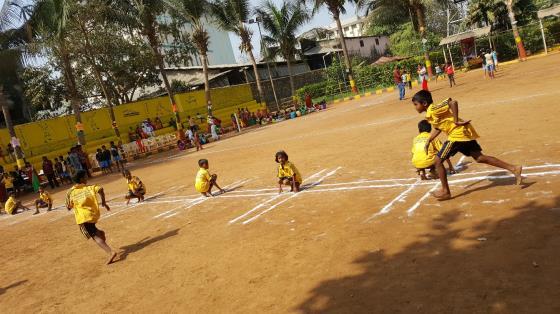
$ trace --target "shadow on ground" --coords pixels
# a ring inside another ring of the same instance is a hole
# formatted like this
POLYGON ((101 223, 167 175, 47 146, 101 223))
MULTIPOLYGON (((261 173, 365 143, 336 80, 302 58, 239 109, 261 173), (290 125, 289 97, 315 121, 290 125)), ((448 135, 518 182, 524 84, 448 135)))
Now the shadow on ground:
POLYGON ((180 229, 174 229, 163 234, 152 238, 147 237, 133 244, 125 246, 120 248, 121 252, 118 257, 118 259, 114 262, 125 261, 129 254, 132 254, 141 250, 153 244, 177 235, 180 229))
POLYGON ((453 225, 466 217, 457 210, 451 210, 432 222, 431 230, 397 254, 389 255, 383 251, 369 252, 353 261, 362 269, 359 274, 323 281, 310 291, 305 301, 294 309, 303 313, 560 313, 560 197, 538 203, 532 201, 514 206, 515 216, 498 221, 486 220, 468 228, 458 228, 453 225))
POLYGON ((21 280, 4 287, 0 287, 0 295, 4 294, 5 293, 10 289, 17 287, 24 284, 28 282, 28 280, 21 280))

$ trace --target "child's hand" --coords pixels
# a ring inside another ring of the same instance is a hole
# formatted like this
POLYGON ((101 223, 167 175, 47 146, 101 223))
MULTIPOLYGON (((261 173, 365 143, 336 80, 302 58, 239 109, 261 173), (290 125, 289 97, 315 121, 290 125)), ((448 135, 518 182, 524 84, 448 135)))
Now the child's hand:
POLYGON ((454 123, 458 126, 463 126, 468 124, 472 121, 470 120, 466 120, 468 121, 458 121, 454 123))
POLYGON ((105 201, 104 203, 103 201, 102 206, 106 208, 107 211, 110 211, 110 208, 105 201))
POLYGON ((431 142, 428 141, 425 145, 424 148, 425 153, 428 154, 429 149, 431 142))

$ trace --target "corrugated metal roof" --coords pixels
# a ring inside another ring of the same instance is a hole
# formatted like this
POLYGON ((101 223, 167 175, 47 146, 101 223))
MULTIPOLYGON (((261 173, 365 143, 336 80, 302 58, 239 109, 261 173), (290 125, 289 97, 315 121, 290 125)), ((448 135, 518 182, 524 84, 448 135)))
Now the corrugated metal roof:
POLYGON ((471 38, 476 38, 488 35, 490 32, 491 28, 492 27, 488 26, 487 27, 479 28, 460 33, 446 37, 441 40, 439 46, 452 43, 460 41, 464 39, 471 38))
POLYGON ((537 13, 539 19, 541 19, 550 16, 560 16, 560 5, 557 5, 552 7, 540 10, 537 13))

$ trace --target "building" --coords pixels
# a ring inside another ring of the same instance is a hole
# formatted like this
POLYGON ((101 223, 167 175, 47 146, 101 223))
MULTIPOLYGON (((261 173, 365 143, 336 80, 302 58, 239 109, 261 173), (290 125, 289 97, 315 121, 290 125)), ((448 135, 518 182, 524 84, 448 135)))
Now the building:
MULTIPOLYGON (((315 41, 307 39, 300 39, 300 43, 302 51, 311 70, 313 70, 326 67, 331 64, 334 58, 338 58, 342 51, 339 39, 330 39, 315 41)), ((386 55, 389 48, 389 38, 386 36, 360 36, 358 37, 349 37, 344 39, 350 56, 358 56, 373 61, 381 56, 386 55)))
MULTIPOLYGON (((358 37, 362 36, 364 31, 364 27, 367 22, 367 17, 354 16, 354 17, 341 21, 342 27, 343 29, 344 37, 358 37)), ((329 29, 332 34, 332 38, 340 38, 336 22, 329 24, 329 29)))
MULTIPOLYGON (((209 65, 213 65, 232 64, 236 62, 233 50, 228 32, 222 31, 212 24, 208 19, 205 26, 209 34, 210 41, 208 55, 208 61, 209 65)), ((179 62, 169 66, 180 66, 185 67, 202 65, 201 60, 195 49, 182 49, 180 41, 175 39, 172 35, 168 35, 161 39, 164 53, 172 49, 181 49, 182 51, 181 55, 184 56, 179 62)), ((181 29, 182 32, 181 36, 187 37, 192 31, 190 25, 184 25, 181 29)), ((170 18, 162 16, 163 22, 170 22, 170 18)))

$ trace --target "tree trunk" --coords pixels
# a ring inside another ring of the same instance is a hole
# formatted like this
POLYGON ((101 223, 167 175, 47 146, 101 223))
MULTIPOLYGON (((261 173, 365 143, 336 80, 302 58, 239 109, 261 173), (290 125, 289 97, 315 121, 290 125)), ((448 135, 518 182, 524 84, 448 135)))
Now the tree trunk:
POLYGON ((208 63, 207 56, 206 52, 204 52, 199 55, 201 55, 203 72, 204 79, 205 97, 207 108, 208 116, 212 116, 212 105, 210 89, 210 85, 208 75, 208 63))
POLYGON ((287 62, 288 71, 289 75, 289 79, 290 85, 292 98, 295 94, 295 90, 293 78, 291 63, 289 56, 288 58, 285 58, 287 62))
POLYGON ((80 28, 84 37, 86 52, 94 73, 94 75, 103 94, 106 100, 106 103, 109 110, 111 120, 111 124, 114 130, 116 136, 120 138, 120 133, 116 121, 115 114, 113 109, 112 98, 105 85, 101 76, 101 72, 98 67, 96 63, 95 57, 92 53, 93 49, 90 44, 88 35, 84 25, 80 24, 80 28))
POLYGON ((433 75, 430 58, 428 50, 426 48, 424 41, 426 41, 426 27, 424 9, 422 5, 423 4, 418 4, 416 5, 415 6, 415 12, 417 19, 420 35, 421 36, 424 55, 426 68, 428 72, 428 76, 430 77, 433 75))
POLYGON ((353 78, 352 66, 350 61, 346 44, 342 26, 341 23, 339 13, 338 11, 334 12, 331 11, 332 15, 336 22, 338 31, 339 33, 339 38, 343 52, 346 69, 347 74, 350 85, 353 93, 358 93, 358 91, 353 78))
POLYGON ((148 25, 145 25, 145 33, 149 42, 151 48, 154 54, 154 57, 164 84, 166 90, 171 103, 175 118, 178 132, 182 139, 184 138, 184 134, 182 131, 182 125, 177 106, 175 99, 174 93, 171 88, 168 78, 165 72, 165 67, 163 57, 159 50, 159 43, 157 38, 156 31, 153 25, 149 23, 148 25))
POLYGON ((247 52, 253 67, 258 92, 259 96, 259 98, 258 102, 261 103, 265 101, 263 92, 260 80, 260 76, 258 72, 258 69, 256 61, 252 51, 252 49, 248 49, 247 52))
POLYGON ((510 21, 512 28, 512 30, 514 37, 518 50, 518 56, 521 61, 525 61, 526 57, 526 52, 521 38, 518 31, 517 27, 517 23, 515 19, 515 17, 512 6, 512 1, 508 0, 506 3, 507 8, 510 21))
MULTIPOLYGON (((16 137, 14 126, 11 118, 11 114, 9 109, 7 95, 4 95, 2 90, 0 88, 0 104, 2 112, 4 116, 6 126, 9 132, 10 138, 16 137)), ((19 145, 14 147, 18 166, 23 166, 23 151, 19 145)))
POLYGON ((65 45, 62 39, 60 43, 61 56, 63 65, 64 75, 66 79, 66 83, 68 91, 70 95, 71 100, 71 104, 74 114, 76 122, 76 127, 78 143, 81 145, 86 145, 85 135, 83 129, 77 129, 79 124, 81 127, 82 122, 80 108, 80 98, 77 90, 76 83, 71 64, 69 54, 66 50, 65 45))

